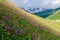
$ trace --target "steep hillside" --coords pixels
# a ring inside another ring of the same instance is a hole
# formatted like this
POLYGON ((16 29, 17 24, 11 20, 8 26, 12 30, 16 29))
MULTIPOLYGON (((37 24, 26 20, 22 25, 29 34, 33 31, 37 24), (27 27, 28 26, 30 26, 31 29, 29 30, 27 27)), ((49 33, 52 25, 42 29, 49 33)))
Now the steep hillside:
POLYGON ((0 3, 0 40, 60 40, 59 35, 60 37, 60 23, 58 23, 48 20, 42 18, 34 15, 32 14, 30 14, 24 11, 13 4, 9 2, 5 1, 3 1, 1 0, 0 3))
POLYGON ((59 20, 60 20, 60 10, 55 11, 57 12, 53 12, 53 14, 47 17, 48 19, 59 20))

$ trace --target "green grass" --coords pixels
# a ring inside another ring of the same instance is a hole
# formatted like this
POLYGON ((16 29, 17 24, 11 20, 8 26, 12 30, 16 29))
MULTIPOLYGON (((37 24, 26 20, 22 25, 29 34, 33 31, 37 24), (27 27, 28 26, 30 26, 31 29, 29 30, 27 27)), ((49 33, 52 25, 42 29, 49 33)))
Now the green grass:
POLYGON ((48 20, 42 18, 34 15, 32 14, 30 14, 26 12, 15 6, 12 5, 15 5, 7 2, 0 1, 0 40, 38 40, 36 39, 41 40, 60 40, 60 38, 58 36, 60 36, 59 33, 60 35, 59 31, 60 33, 59 29, 60 30, 59 28, 60 28, 60 27, 59 27, 60 25, 59 25, 60 24, 60 23, 58 24, 58 23, 48 20), (16 33, 16 32, 18 29, 19 31, 16 33), (7 30, 6 27, 6 26, 8 26, 7 30), (56 27, 57 27, 57 28, 56 29, 56 27), (52 35, 52 33, 53 33, 53 34, 52 35))
POLYGON ((47 17, 47 19, 58 20, 60 20, 60 10, 59 10, 55 12, 53 12, 53 14, 47 17))

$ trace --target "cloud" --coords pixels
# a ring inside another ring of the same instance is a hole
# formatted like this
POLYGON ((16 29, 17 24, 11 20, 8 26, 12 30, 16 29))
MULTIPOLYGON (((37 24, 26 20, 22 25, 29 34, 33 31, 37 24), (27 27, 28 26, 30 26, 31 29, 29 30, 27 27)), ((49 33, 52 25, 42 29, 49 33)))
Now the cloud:
MULTIPOLYGON (((55 8, 60 7, 60 0, 43 0, 40 4, 42 9, 42 7, 45 8, 55 8)), ((40 1, 41 1, 42 0, 40 0, 40 1)))
POLYGON ((24 0, 23 3, 26 3, 24 4, 28 3, 28 0, 24 0))
POLYGON ((60 0, 56 0, 52 1, 52 3, 56 5, 60 4, 60 0))
POLYGON ((28 8, 29 7, 33 8, 34 7, 47 8, 55 8, 60 7, 60 0, 9 0, 12 2, 17 5, 21 7, 28 8))

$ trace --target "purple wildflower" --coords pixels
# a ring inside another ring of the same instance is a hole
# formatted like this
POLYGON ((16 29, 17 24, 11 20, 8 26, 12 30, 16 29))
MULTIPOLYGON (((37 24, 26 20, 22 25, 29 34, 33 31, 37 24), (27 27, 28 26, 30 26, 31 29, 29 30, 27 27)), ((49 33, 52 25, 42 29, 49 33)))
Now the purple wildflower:
POLYGON ((15 32, 17 35, 20 31, 21 30, 16 30, 15 32))
POLYGON ((22 30, 22 34, 25 34, 24 30, 23 32, 22 30))
POLYGON ((18 23, 14 22, 14 26, 16 26, 16 24, 18 23))
POLYGON ((14 28, 10 28, 9 30, 10 34, 14 34, 15 32, 14 28))
POLYGON ((3 16, 1 17, 5 19, 5 21, 8 21, 8 17, 7 16, 3 16))
POLYGON ((9 30, 9 26, 5 26, 5 30, 9 30))
POLYGON ((25 34, 25 32, 21 30, 20 32, 23 34, 25 34))

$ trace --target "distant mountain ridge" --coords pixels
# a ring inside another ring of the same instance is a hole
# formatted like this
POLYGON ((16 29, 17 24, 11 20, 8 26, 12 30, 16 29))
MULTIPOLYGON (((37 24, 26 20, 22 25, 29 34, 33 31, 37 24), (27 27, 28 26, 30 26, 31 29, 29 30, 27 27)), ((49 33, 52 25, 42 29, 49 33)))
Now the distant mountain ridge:
POLYGON ((55 12, 59 10, 60 10, 60 7, 59 7, 55 9, 48 9, 44 11, 39 12, 41 11, 34 13, 34 14, 41 17, 45 18, 53 14, 53 12, 55 12))
POLYGON ((45 18, 51 15, 52 14, 54 13, 52 12, 57 12, 55 11, 60 10, 60 7, 59 7, 55 9, 51 9, 41 8, 27 8, 29 9, 21 8, 23 9, 27 12, 32 13, 35 15, 45 18))
POLYGON ((60 10, 60 7, 59 7, 55 9, 51 9, 41 8, 26 8, 28 9, 22 8, 23 9, 27 12, 32 13, 35 15, 45 18, 51 15, 52 14, 54 13, 52 12, 57 12, 55 11, 60 10))
POLYGON ((35 8, 25 8, 19 7, 30 13, 41 12, 47 10, 46 8, 37 8, 39 7, 35 8))
POLYGON ((36 15, 44 18, 50 15, 51 15, 53 10, 51 9, 49 9, 44 11, 33 13, 36 15))

